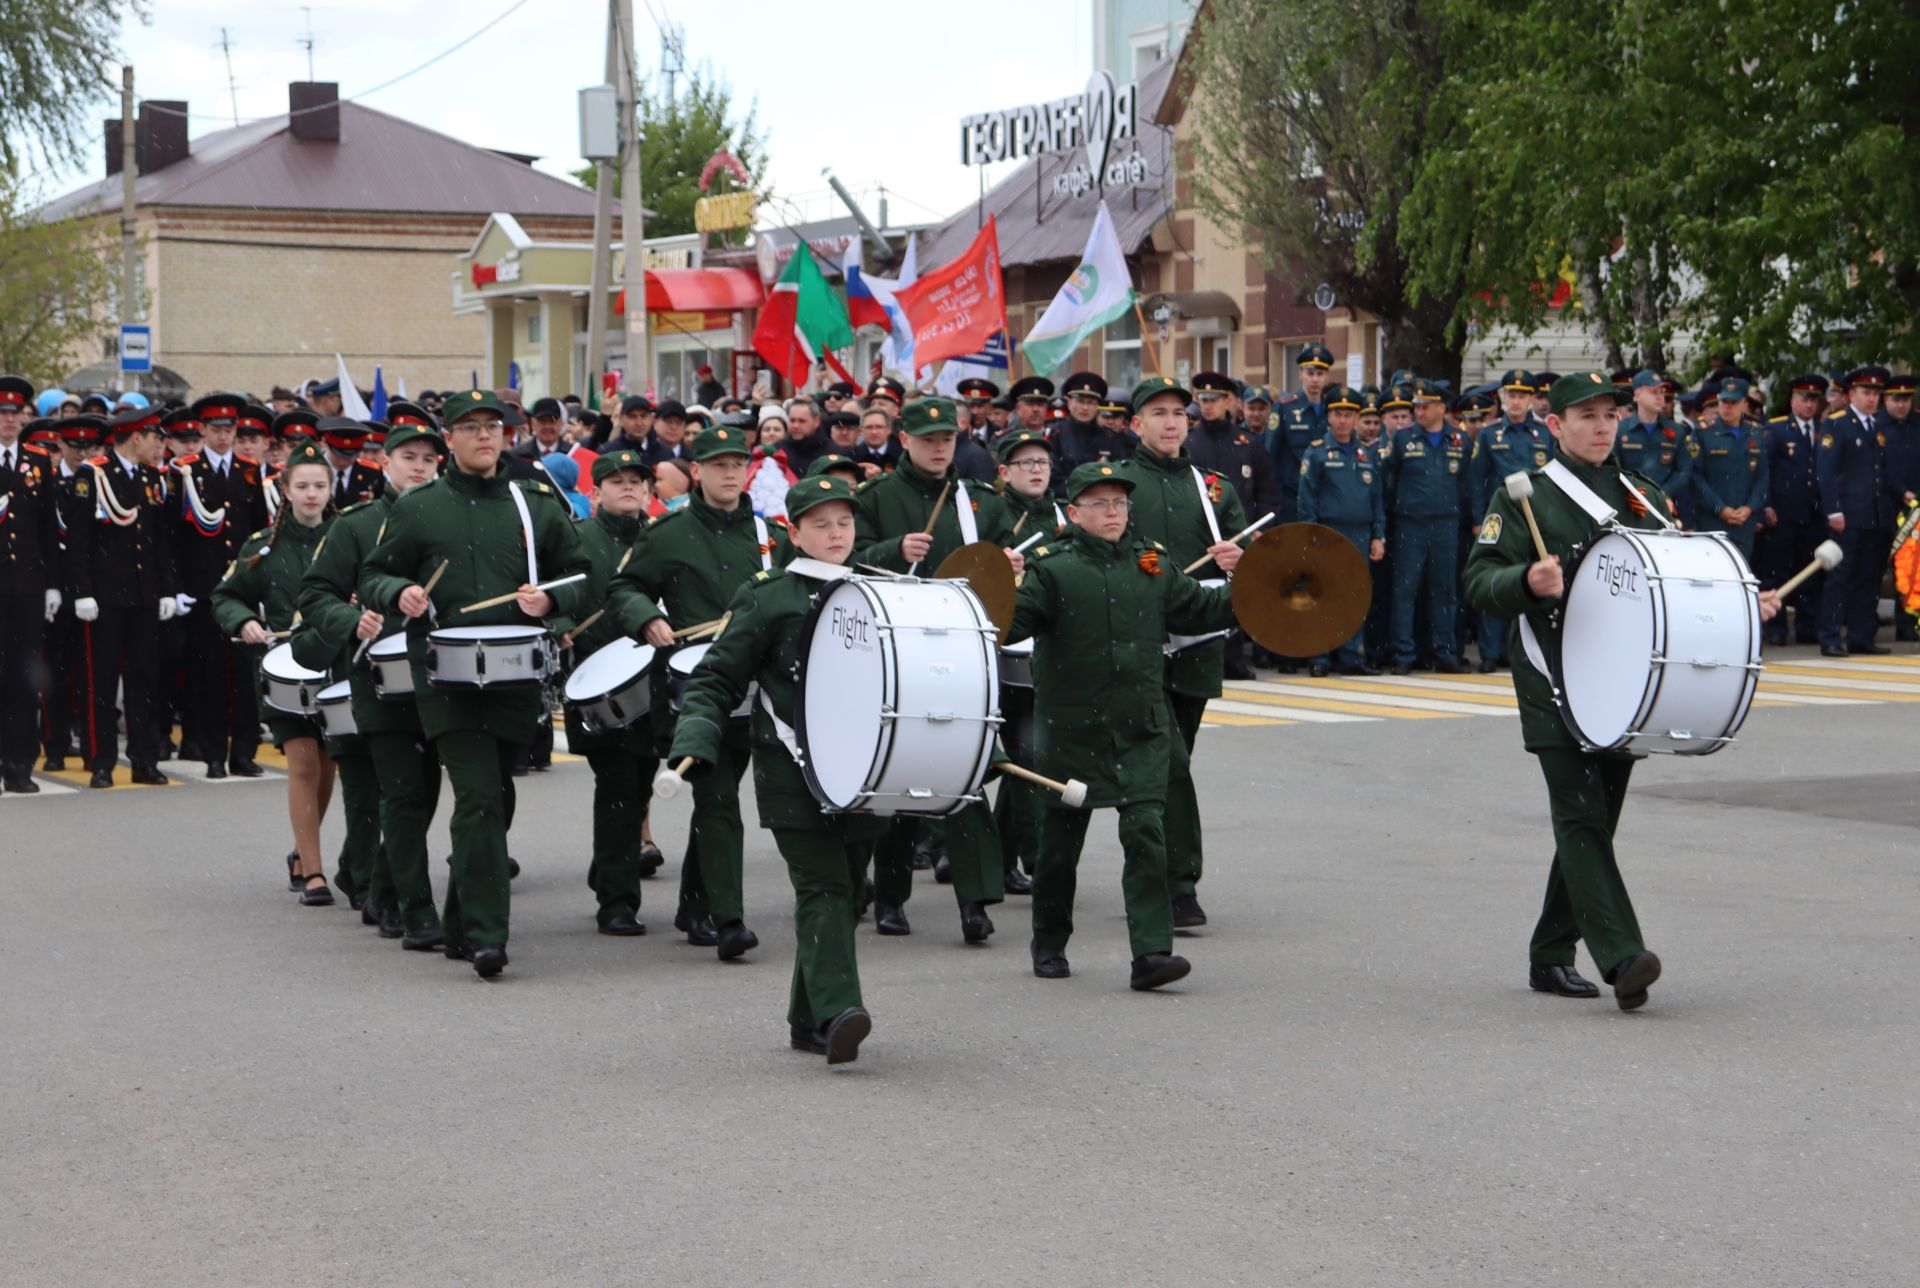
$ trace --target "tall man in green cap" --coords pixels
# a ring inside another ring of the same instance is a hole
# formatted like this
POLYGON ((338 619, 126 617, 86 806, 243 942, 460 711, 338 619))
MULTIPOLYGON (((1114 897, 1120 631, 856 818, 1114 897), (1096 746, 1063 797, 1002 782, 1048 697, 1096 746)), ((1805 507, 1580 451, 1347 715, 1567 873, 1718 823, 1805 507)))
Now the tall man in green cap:
POLYGON ((1143 991, 1174 982, 1190 972, 1188 960, 1172 954, 1173 914, 1168 879, 1164 810, 1173 758, 1183 750, 1167 708, 1162 649, 1168 629, 1194 634, 1228 628, 1233 620, 1227 588, 1204 588, 1185 575, 1164 545, 1128 531, 1132 479, 1120 473, 1126 464, 1089 463, 1076 468, 1066 488, 1070 534, 1037 549, 1019 590, 1010 641, 1033 637, 1038 769, 1057 780, 1079 779, 1088 788, 1084 808, 1049 802, 1034 887, 1032 956, 1035 975, 1052 980, 1070 975, 1065 949, 1071 935, 1077 866, 1093 808, 1117 808, 1124 863, 1122 880, 1132 954, 1131 987, 1143 991))
MULTIPOLYGON (((966 544, 985 540, 1007 547, 1017 573, 1023 558, 1013 553, 1013 517, 998 494, 952 475, 957 436, 954 405, 945 397, 910 401, 902 410, 899 434, 904 453, 895 472, 869 480, 856 491, 856 562, 929 578, 947 556, 966 544)), ((927 821, 900 815, 884 833, 875 849, 875 925, 881 934, 904 935, 912 931, 903 909, 912 889, 912 847, 916 838, 930 829, 927 821)), ((967 905, 998 901, 1001 894, 1001 860, 994 854, 991 873, 979 870, 985 859, 985 848, 968 844, 951 856, 955 888, 963 909, 963 931, 970 940, 980 939, 984 914, 972 919, 964 911, 967 905)), ((1036 377, 1015 386, 1017 391, 1036 377)))
MULTIPOLYGON (((1205 554, 1211 557, 1211 567, 1203 565, 1200 575, 1210 578, 1231 574, 1243 551, 1224 536, 1239 532, 1248 522, 1238 493, 1230 481, 1196 466, 1186 449, 1191 426, 1185 412, 1189 393, 1169 377, 1143 379, 1132 392, 1132 425, 1140 447, 1115 472, 1131 489, 1130 527, 1134 536, 1160 544, 1175 567, 1183 569, 1205 554)), ((1181 744, 1171 754, 1164 815, 1166 846, 1174 925, 1185 930, 1207 925, 1207 916, 1197 898, 1197 885, 1204 872, 1204 848, 1201 819, 1190 759, 1208 701, 1221 695, 1225 658, 1223 642, 1213 641, 1166 659, 1164 670, 1165 701, 1181 744)))
POLYGON ((469 960, 482 978, 494 977, 506 966, 510 900, 506 838, 513 811, 512 767, 546 710, 542 685, 480 691, 436 689, 430 683, 426 661, 429 639, 445 607, 445 625, 521 625, 550 618, 578 620, 585 597, 580 582, 543 590, 540 582, 590 572, 567 507, 552 503, 549 483, 506 479, 500 465, 505 410, 489 391, 469 389, 444 402, 451 466, 445 474, 404 494, 387 517, 386 533, 368 557, 360 581, 361 606, 385 615, 397 612, 407 618, 408 648, 423 731, 432 739, 454 790, 453 859, 444 916, 447 956, 469 960), (510 592, 516 597, 504 604, 464 614, 457 608, 510 592), (444 571, 430 598, 424 586, 443 565, 444 571))
POLYGON ((426 952, 444 946, 444 934, 433 899, 426 838, 440 795, 440 765, 432 743, 425 738, 414 697, 380 696, 371 664, 359 646, 400 633, 404 619, 363 608, 354 601, 365 560, 382 538, 396 501, 405 492, 433 480, 447 447, 424 410, 403 401, 389 406, 396 428, 387 436, 384 487, 370 500, 348 508, 335 521, 302 579, 298 603, 303 622, 337 652, 347 653, 354 721, 370 762, 377 802, 379 842, 362 892, 385 937, 400 937, 403 949, 426 952))
MULTIPOLYGON (((773 567, 773 537, 743 497, 751 449, 746 431, 722 425, 699 434, 691 443, 693 488, 686 506, 652 519, 635 539, 633 556, 612 579, 608 612, 622 632, 669 644, 672 630, 716 621, 724 615, 735 594, 758 574, 773 567), (665 602, 665 617, 655 601, 665 602)), ((674 926, 698 946, 715 945, 720 960, 732 960, 758 945, 757 936, 744 924, 743 893, 744 834, 739 805, 739 783, 748 766, 751 744, 747 718, 729 719, 720 743, 707 758, 713 769, 698 780, 674 926)), ((658 707, 655 719, 669 718, 658 707)))
MULTIPOLYGON (((1509 650, 1525 748, 1537 756, 1548 789, 1555 848, 1542 912, 1531 943, 1529 981, 1533 989, 1569 997, 1594 998, 1599 990, 1575 971, 1575 945, 1582 939, 1624 1011, 1644 1005, 1661 968, 1658 957, 1646 948, 1615 855, 1613 840, 1636 756, 1628 752, 1585 752, 1561 719, 1545 664, 1560 626, 1556 610, 1566 591, 1564 562, 1609 521, 1644 531, 1661 528, 1670 508, 1668 498, 1645 476, 1624 473, 1611 464, 1618 414, 1616 391, 1603 373, 1591 371, 1560 376, 1550 389, 1547 424, 1558 445, 1546 468, 1531 471, 1531 508, 1550 556, 1538 560, 1522 507, 1503 490, 1495 493, 1466 567, 1465 586, 1469 604, 1514 620, 1509 650)), ((1775 591, 1760 594, 1761 619, 1770 619, 1779 609, 1775 591)))

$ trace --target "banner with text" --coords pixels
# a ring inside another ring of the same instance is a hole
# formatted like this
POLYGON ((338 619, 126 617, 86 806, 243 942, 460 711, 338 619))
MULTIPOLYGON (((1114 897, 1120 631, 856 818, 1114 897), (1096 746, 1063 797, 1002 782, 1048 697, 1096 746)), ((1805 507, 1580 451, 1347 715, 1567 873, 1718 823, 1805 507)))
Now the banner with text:
POLYGON ((967 250, 950 264, 923 274, 915 282, 896 291, 894 298, 912 329, 914 362, 924 368, 940 360, 980 352, 993 334, 1006 328, 1006 309, 995 221, 991 216, 967 250))

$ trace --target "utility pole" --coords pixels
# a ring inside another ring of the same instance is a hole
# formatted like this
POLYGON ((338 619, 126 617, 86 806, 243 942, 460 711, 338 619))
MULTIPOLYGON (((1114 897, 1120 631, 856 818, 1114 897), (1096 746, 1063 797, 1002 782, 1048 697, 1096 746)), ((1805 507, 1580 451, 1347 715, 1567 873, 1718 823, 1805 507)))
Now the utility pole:
MULTIPOLYGON (((595 189, 596 193, 591 280, 587 322, 588 334, 586 377, 589 383, 589 403, 599 398, 601 376, 606 368, 606 337, 611 288, 611 225, 615 168, 611 160, 601 159, 596 162, 595 189)), ((606 26, 605 82, 618 85, 617 33, 612 4, 610 0, 606 26)), ((600 411, 611 416, 612 410, 603 405, 600 411)))
POLYGON ((632 0, 614 0, 618 61, 616 85, 623 129, 621 169, 623 244, 625 250, 624 279, 628 362, 634 390, 639 393, 653 387, 645 276, 644 215, 642 197, 640 118, 635 58, 632 0))
POLYGON ((220 30, 220 40, 217 45, 223 52, 229 83, 231 113, 234 126, 239 124, 237 105, 237 89, 234 78, 231 60, 231 44, 227 28, 223 26, 220 30))
POLYGON ((120 296, 121 323, 133 322, 143 315, 136 289, 136 255, 137 251, 135 189, 137 159, 134 111, 134 68, 130 63, 122 66, 122 215, 121 219, 122 273, 120 296))

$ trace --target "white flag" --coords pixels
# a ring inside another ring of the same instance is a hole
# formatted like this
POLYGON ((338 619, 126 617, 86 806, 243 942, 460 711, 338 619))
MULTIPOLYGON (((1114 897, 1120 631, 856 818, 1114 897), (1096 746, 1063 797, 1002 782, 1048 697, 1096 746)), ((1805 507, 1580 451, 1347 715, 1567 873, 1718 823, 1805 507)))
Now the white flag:
POLYGON ((362 421, 371 419, 371 412, 362 398, 348 371, 346 364, 340 354, 336 352, 336 357, 339 385, 339 391, 342 401, 342 416, 362 421))
POLYGON ((1102 201, 1078 268, 1072 273, 1024 341, 1023 351, 1029 364, 1038 373, 1048 373, 1065 364, 1086 337, 1123 316, 1133 305, 1135 297, 1128 268, 1107 208, 1102 201))
POLYGON ((890 279, 863 274, 862 280, 889 315, 891 328, 881 350, 881 361, 884 369, 911 376, 912 372, 913 334, 903 312, 895 302, 895 293, 917 280, 917 238, 909 232, 901 269, 898 277, 890 279))

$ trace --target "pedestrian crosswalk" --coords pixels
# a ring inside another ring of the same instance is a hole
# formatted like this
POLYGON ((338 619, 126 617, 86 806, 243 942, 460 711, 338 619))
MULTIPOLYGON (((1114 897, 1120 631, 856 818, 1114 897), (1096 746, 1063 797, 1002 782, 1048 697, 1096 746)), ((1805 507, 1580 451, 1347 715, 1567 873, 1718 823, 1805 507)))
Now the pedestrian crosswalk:
MULTIPOLYGON (((1423 673, 1407 676, 1312 678, 1285 675, 1225 683, 1222 697, 1209 703, 1204 724, 1220 727, 1256 727, 1515 716, 1518 708, 1508 674, 1442 676, 1423 673)), ((1769 658, 1753 704, 1758 708, 1920 702, 1920 656, 1834 659, 1791 655, 1769 658)))

